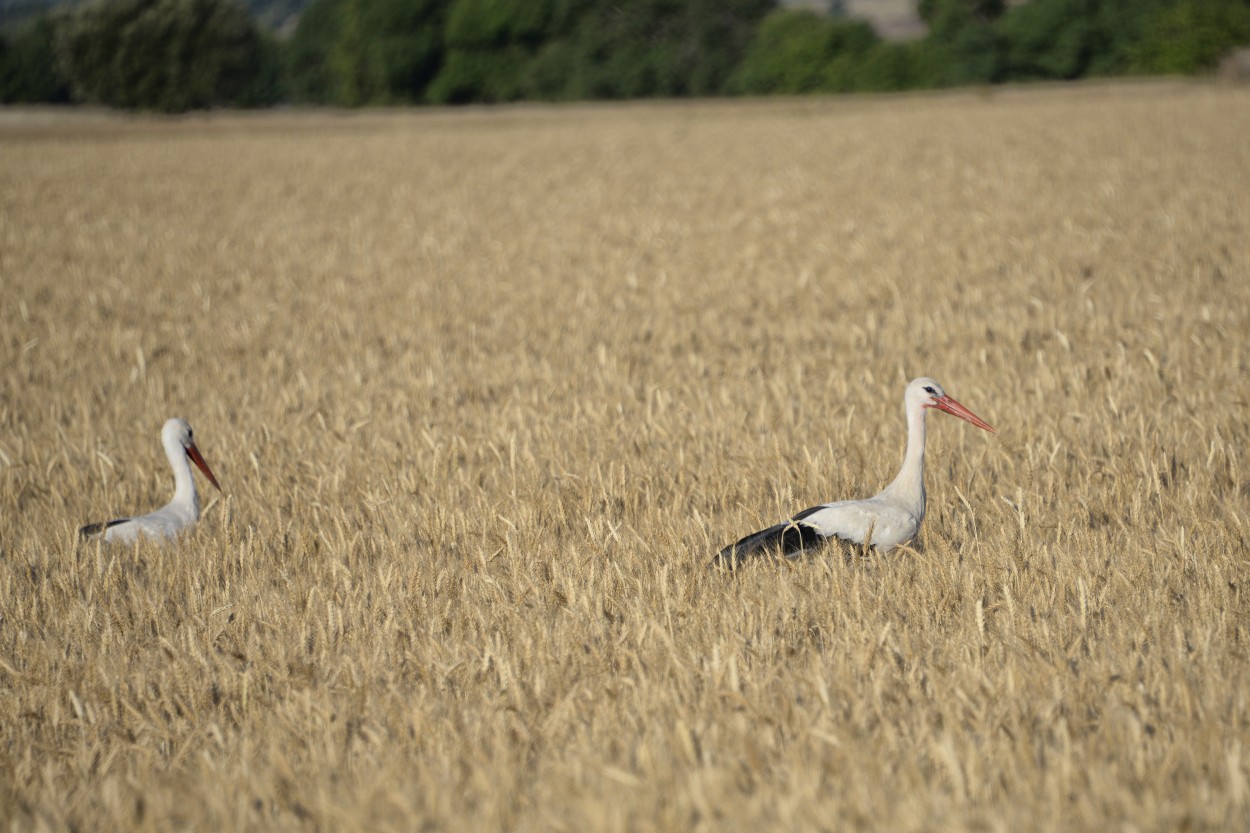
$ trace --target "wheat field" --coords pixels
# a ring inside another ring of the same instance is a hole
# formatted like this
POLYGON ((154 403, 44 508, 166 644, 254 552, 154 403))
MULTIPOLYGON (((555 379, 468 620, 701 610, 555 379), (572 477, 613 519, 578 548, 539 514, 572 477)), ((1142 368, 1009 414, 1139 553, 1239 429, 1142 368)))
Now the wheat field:
POLYGON ((129 118, 86 112, 0 111, 0 816, 5 830, 684 831, 720 830, 1047 831, 1245 830, 1250 823, 1250 346, 1250 89, 1162 82, 876 98, 129 118), (816 502, 872 494, 895 476, 904 442, 902 386, 923 373, 998 428, 994 436, 938 413, 929 416, 928 513, 920 540, 895 552, 755 562, 732 575, 705 568, 719 546, 816 502), (174 546, 107 547, 77 540, 78 525, 161 505, 172 489, 158 434, 167 416, 186 417, 224 492, 197 478, 206 506, 200 525, 174 546))

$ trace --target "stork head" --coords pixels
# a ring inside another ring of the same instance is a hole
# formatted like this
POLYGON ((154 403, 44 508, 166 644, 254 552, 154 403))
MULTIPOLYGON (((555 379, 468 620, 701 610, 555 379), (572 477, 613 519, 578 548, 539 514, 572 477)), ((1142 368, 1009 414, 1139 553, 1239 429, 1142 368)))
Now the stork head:
POLYGON ((192 427, 182 418, 170 418, 164 425, 162 431, 162 441, 168 453, 172 454, 178 451, 191 460, 203 473, 210 483, 220 491, 220 486, 195 444, 192 427))
POLYGON ((947 394, 936 380, 926 377, 921 377, 911 381, 906 389, 905 402, 909 413, 915 408, 923 409, 934 408, 955 416, 992 433, 997 433, 995 429, 947 394))

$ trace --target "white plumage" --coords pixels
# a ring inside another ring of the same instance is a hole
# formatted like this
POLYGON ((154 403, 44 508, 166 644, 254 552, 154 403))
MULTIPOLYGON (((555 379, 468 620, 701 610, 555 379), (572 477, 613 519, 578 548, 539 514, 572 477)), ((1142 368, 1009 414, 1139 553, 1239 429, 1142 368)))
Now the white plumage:
POLYGON ((158 540, 169 540, 196 523, 200 515, 200 502, 190 465, 193 461, 214 486, 220 490, 219 484, 198 450, 194 441, 192 429, 186 421, 172 417, 164 424, 161 434, 163 447, 175 477, 175 492, 173 498, 163 507, 150 513, 132 518, 122 518, 81 527, 80 534, 86 538, 102 538, 107 542, 132 543, 142 535, 158 540))
POLYGON ((868 499, 833 502, 810 508, 783 522, 747 536, 722 550, 714 559, 713 564, 726 565, 737 564, 753 554, 774 553, 792 557, 805 550, 817 548, 836 538, 856 544, 869 544, 881 550, 888 550, 913 539, 919 531, 925 513, 924 462, 926 410, 935 407, 991 432, 996 430, 945 393, 934 379, 922 377, 911 381, 906 388, 904 399, 908 428, 907 448, 902 466, 895 480, 878 494, 868 499))

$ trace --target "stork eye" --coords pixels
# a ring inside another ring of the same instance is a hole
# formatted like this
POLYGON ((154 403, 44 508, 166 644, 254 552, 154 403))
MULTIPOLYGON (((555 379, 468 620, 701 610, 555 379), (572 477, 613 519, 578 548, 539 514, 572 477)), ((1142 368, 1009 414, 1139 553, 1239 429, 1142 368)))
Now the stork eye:
POLYGON ((937 395, 935 389, 931 386, 926 386, 923 390, 927 393, 931 395, 937 395))

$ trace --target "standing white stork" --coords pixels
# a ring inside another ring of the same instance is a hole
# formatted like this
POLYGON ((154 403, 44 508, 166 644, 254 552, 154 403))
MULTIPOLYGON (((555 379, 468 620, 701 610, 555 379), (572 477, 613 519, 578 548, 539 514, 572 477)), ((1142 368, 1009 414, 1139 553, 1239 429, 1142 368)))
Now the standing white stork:
POLYGON ((713 566, 733 566, 755 554, 770 553, 794 557, 803 551, 818 548, 835 538, 861 545, 867 543, 883 551, 910 541, 918 532, 925 513, 924 464, 926 410, 933 408, 942 410, 994 434, 996 430, 948 395, 934 379, 922 377, 912 380, 906 388, 904 399, 908 428, 908 438, 903 464, 895 480, 877 495, 868 499, 833 502, 806 509, 788 520, 747 536, 722 550, 713 560, 713 566))
POLYGON ((164 425, 161 433, 162 443, 175 478, 175 493, 170 502, 156 511, 132 518, 122 518, 83 526, 79 533, 85 538, 102 538, 107 542, 133 543, 141 535, 157 540, 167 540, 176 537, 179 532, 194 525, 200 517, 200 502, 189 461, 196 464, 214 487, 220 491, 220 486, 196 446, 190 424, 179 418, 171 418, 164 425))

